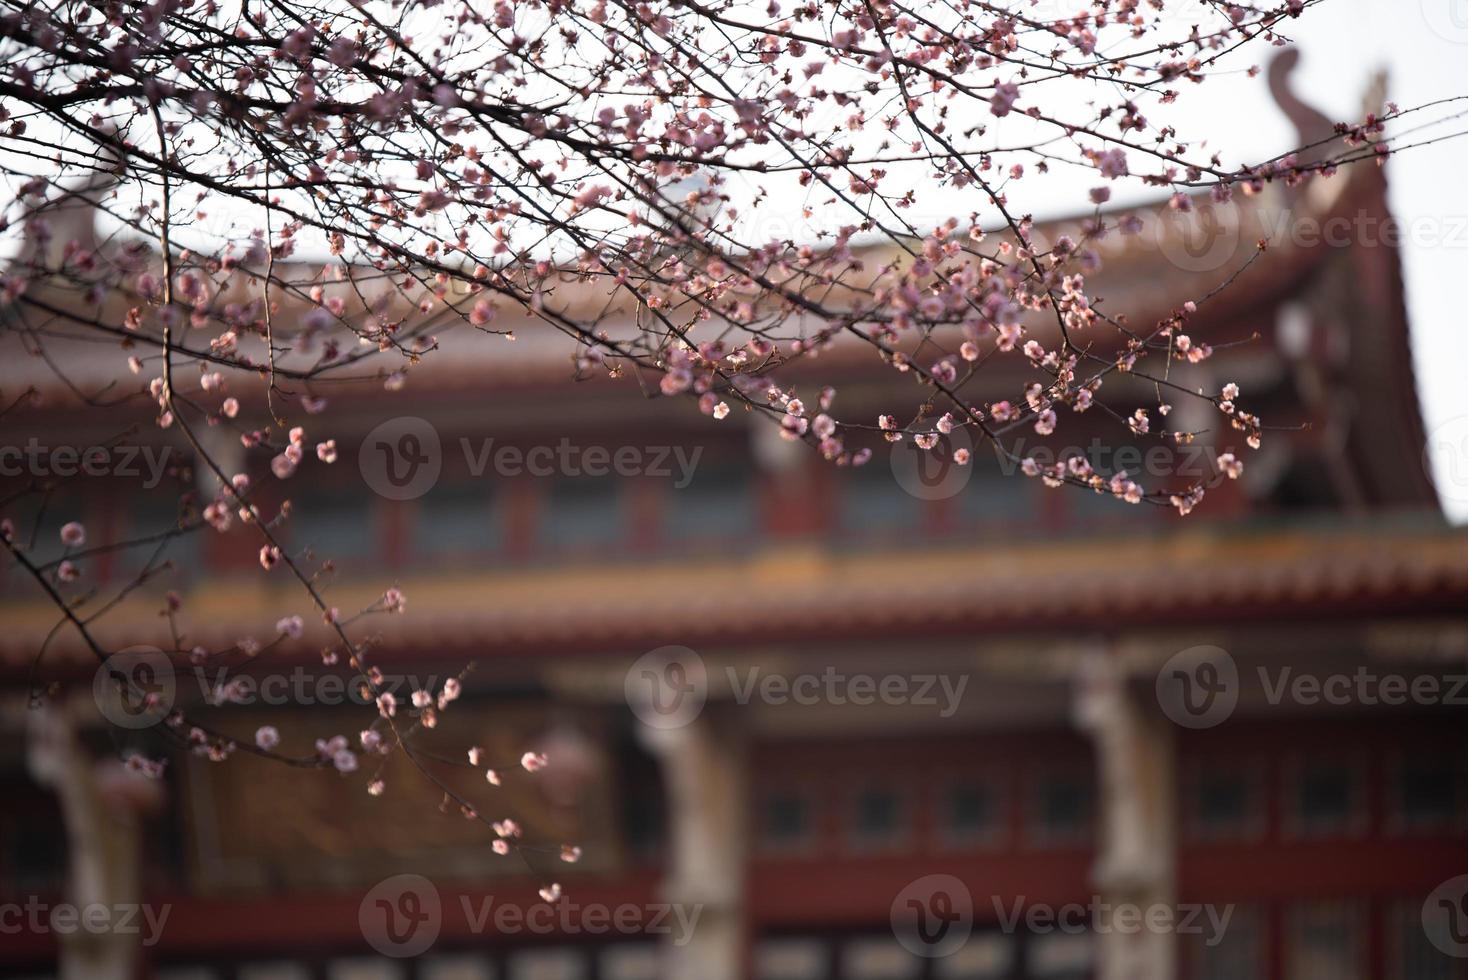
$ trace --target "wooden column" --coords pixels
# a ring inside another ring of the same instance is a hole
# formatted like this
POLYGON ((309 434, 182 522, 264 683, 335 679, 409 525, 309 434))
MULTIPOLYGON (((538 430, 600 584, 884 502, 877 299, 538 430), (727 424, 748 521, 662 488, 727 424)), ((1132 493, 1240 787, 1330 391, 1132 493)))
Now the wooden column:
POLYGON ((684 907, 686 916, 697 910, 698 918, 690 939, 681 946, 666 940, 661 959, 661 975, 669 980, 737 980, 744 976, 746 933, 744 897, 747 846, 746 813, 746 745, 732 713, 711 705, 684 727, 665 729, 642 728, 644 742, 660 761, 668 798, 670 842, 668 873, 663 885, 663 900, 684 907))
MULTIPOLYGON (((35 781, 53 789, 60 801, 69 853, 68 882, 64 901, 81 911, 98 904, 113 909, 123 905, 141 911, 140 867, 141 811, 157 803, 161 791, 141 775, 124 771, 116 760, 96 761, 79 745, 71 705, 50 703, 28 711, 27 761, 35 781)), ((77 929, 59 934, 59 976, 64 980, 131 980, 138 972, 142 934, 114 928, 98 932, 77 929)))
MULTIPOLYGON (((1099 791, 1099 841, 1093 883, 1102 906, 1136 905, 1144 912, 1158 906, 1176 911, 1176 818, 1174 728, 1155 706, 1128 688, 1122 666, 1104 650, 1090 656, 1079 674, 1074 706, 1077 725, 1090 734, 1096 748, 1099 791)), ((1178 974, 1177 936, 1171 929, 1121 932, 1097 922, 1096 980, 1175 980, 1178 974)))

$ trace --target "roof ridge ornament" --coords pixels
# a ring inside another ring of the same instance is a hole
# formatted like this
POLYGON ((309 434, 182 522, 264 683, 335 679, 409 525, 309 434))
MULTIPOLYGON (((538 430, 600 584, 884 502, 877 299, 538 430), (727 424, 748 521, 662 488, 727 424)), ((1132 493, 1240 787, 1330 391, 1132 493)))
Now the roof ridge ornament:
POLYGON ((1270 91, 1276 103, 1296 129, 1296 145, 1303 148, 1298 156, 1301 163, 1316 162, 1326 156, 1330 148, 1328 141, 1336 134, 1335 123, 1317 108, 1296 95, 1289 81, 1300 61, 1300 54, 1297 48, 1286 48, 1268 63, 1267 75, 1270 91))

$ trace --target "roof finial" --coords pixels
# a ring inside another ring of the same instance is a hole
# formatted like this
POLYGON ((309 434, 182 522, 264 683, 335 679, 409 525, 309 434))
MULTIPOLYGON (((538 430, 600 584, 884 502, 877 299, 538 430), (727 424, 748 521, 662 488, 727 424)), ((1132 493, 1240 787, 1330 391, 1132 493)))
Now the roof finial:
POLYGON ((1275 101, 1294 126, 1297 136, 1297 147, 1310 147, 1299 154, 1300 162, 1314 162, 1327 154, 1329 147, 1319 144, 1335 135, 1335 126, 1331 119, 1296 95, 1288 82, 1300 59, 1299 49, 1289 47, 1280 52, 1268 65, 1268 82, 1275 101))

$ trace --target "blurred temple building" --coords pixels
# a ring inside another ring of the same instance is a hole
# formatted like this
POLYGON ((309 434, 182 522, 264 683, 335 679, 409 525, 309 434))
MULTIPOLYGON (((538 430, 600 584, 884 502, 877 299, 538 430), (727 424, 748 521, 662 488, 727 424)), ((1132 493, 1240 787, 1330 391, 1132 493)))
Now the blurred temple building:
MULTIPOLYGON (((1128 465, 1148 487, 1205 479, 1212 489, 1191 516, 1031 479, 978 444, 968 466, 879 442, 868 466, 836 467, 738 409, 724 420, 568 359, 569 344, 526 321, 513 341, 464 326, 391 393, 381 383, 311 385, 340 458, 273 481, 268 451, 247 451, 227 424, 205 430, 228 470, 256 473, 267 510, 291 500, 286 540, 334 563, 321 585, 344 613, 370 606, 390 584, 406 594, 407 614, 363 620, 375 664, 406 691, 462 676, 463 696, 416 738, 486 815, 516 817, 534 849, 509 857, 397 756, 347 773, 284 767, 241 752, 222 762, 175 750, 162 779, 139 791, 117 771, 120 755, 159 752, 160 733, 105 724, 92 701, 96 659, 22 568, 0 568, 0 670, 7 693, 0 758, 0 907, 141 903, 168 912, 156 935, 106 936, 0 917, 0 974, 85 975, 209 980, 430 978, 434 980, 1464 980, 1468 912, 1450 881, 1468 869, 1468 577, 1468 535, 1446 526, 1425 467, 1398 256, 1387 235, 1386 170, 1365 164, 1295 189, 1275 183, 1228 206, 1142 209, 1142 232, 1104 238, 1090 292, 1141 327, 1212 291, 1268 237, 1270 250, 1191 316, 1187 332, 1216 348, 1212 359, 1171 369, 1187 388, 1239 385, 1242 402, 1273 426, 1257 452, 1198 400, 1177 396, 1168 428, 1203 430, 1193 446, 1134 439, 1105 411, 1066 415, 1056 436, 1023 435, 1027 452, 1084 451, 1102 470, 1128 465), (458 764, 471 744, 506 769, 501 788, 458 764), (1127 905, 1178 914, 1131 929, 1116 914, 1127 905), (525 750, 547 751, 553 765, 532 779, 515 768, 525 750), (547 913, 536 891, 554 879, 571 911, 547 913), (47 709, 26 711, 27 690, 55 682, 47 709), (1237 481, 1217 471, 1225 451, 1246 463, 1237 481), (581 845, 579 864, 559 861, 561 842, 581 845)), ((350 670, 321 660, 328 635, 290 577, 258 568, 259 536, 241 525, 88 558, 84 581, 106 595, 165 559, 95 631, 105 646, 170 645, 165 593, 177 591, 184 647, 271 640, 281 615, 301 614, 306 630, 253 658, 174 666, 174 703, 243 742, 271 724, 294 755, 339 732, 355 743, 375 709, 350 702, 350 670), (256 685, 244 704, 211 707, 208 694, 234 677, 256 685)), ((7 446, 40 432, 46 449, 116 444, 136 454, 131 472, 58 480, 42 502, 34 469, 7 469, 0 491, 19 527, 39 522, 31 555, 54 558, 61 523, 82 519, 94 544, 162 534, 190 516, 179 492, 211 485, 154 420, 154 404, 105 387, 132 354, 157 373, 157 352, 137 337, 102 343, 68 317, 122 322, 58 283, 37 283, 4 309, 0 380, 6 403, 33 384, 46 400, 0 419, 7 446), (42 323, 54 371, 24 327, 42 323)), ((910 409, 921 390, 861 344, 836 344, 789 374, 809 405, 831 383, 842 419, 910 409)), ((974 380, 983 399, 1015 396, 1027 376, 1013 356, 994 360, 974 380)), ((1097 399, 1120 410, 1156 402, 1142 381, 1118 374, 1097 399)), ((37 249, 96 233, 82 206, 37 249)), ((260 377, 226 372, 227 387, 258 414, 260 377)), ((1082 217, 1036 225, 1040 240, 1080 239, 1082 217)), ((1280 101, 1311 143, 1323 121, 1288 97, 1280 101)), ((604 303, 567 282, 556 303, 604 303)), ((283 298, 282 330, 303 303, 283 298)), ((255 283, 218 299, 248 303, 255 283)))

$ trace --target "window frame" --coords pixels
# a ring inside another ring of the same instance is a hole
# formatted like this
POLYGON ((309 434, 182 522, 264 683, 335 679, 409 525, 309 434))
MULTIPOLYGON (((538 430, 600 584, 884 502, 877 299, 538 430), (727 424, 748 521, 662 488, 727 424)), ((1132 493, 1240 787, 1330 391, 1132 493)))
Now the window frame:
POLYGON ((1099 773, 1081 764, 1040 766, 1025 780, 1022 840, 1028 847, 1040 849, 1095 846, 1098 820, 1099 794, 1099 773), (1059 777, 1077 778, 1088 793, 1088 806, 1081 826, 1074 831, 1057 831, 1042 825, 1042 789, 1047 781, 1059 777))
POLYGON ((1386 832, 1392 837, 1419 837, 1461 831, 1468 827, 1468 763, 1440 749, 1438 754, 1447 764, 1454 796, 1448 815, 1444 819, 1410 819, 1404 810, 1402 793, 1407 757, 1420 753, 1420 746, 1398 746, 1385 762, 1385 786, 1383 812, 1386 832))
POLYGON ((755 811, 750 822, 755 834, 754 849, 757 856, 765 858, 803 858, 816 856, 819 852, 821 818, 820 797, 812 785, 795 785, 785 782, 773 782, 759 788, 755 794, 755 811), (808 824, 803 835, 797 840, 777 842, 769 832, 769 808, 773 799, 784 794, 800 799, 807 808, 808 824))
POLYGON ((1348 752, 1319 751, 1303 752, 1292 755, 1281 769, 1279 801, 1281 836, 1288 840, 1308 840, 1317 841, 1354 839, 1364 836, 1370 824, 1370 807, 1368 769, 1369 758, 1365 752, 1353 750, 1348 752), (1350 799, 1344 820, 1339 827, 1323 828, 1307 826, 1297 806, 1303 771, 1307 765, 1325 761, 1341 765, 1350 779, 1350 799))
POLYGON ((939 850, 950 852, 1000 849, 1011 836, 1010 817, 1011 792, 1002 772, 991 769, 946 774, 936 785, 930 809, 932 817, 932 836, 939 850), (956 830, 948 820, 951 793, 957 788, 976 785, 985 787, 992 796, 993 818, 988 829, 977 832, 963 833, 956 830))
POLYGON ((1264 770, 1253 760, 1240 760, 1216 758, 1189 760, 1188 769, 1183 779, 1184 793, 1182 810, 1184 835, 1186 842, 1199 844, 1256 842, 1265 836, 1268 822, 1268 781, 1264 770), (1251 789, 1251 800, 1241 823, 1217 828, 1205 825, 1201 809, 1203 780, 1207 772, 1225 770, 1241 775, 1251 789))
POLYGON ((849 854, 870 855, 899 853, 911 849, 916 840, 916 802, 910 781, 902 777, 873 775, 859 780, 842 794, 841 841, 843 851, 849 854), (890 791, 896 804, 894 831, 886 839, 864 838, 859 828, 860 806, 863 795, 874 790, 890 791))

